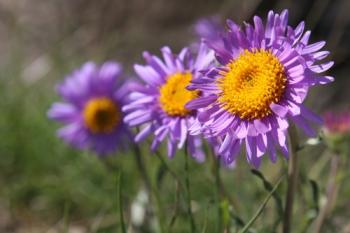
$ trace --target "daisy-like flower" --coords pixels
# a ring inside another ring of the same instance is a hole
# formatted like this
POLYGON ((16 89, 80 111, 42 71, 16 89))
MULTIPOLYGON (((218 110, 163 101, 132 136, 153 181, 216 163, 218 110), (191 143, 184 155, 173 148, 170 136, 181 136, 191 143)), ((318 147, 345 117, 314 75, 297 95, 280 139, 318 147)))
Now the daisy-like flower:
POLYGON ((48 117, 66 125, 56 133, 68 143, 80 149, 88 148, 93 150, 102 155, 113 151, 118 148, 123 148, 125 144, 130 137, 127 127, 123 122, 123 116, 121 108, 126 102, 129 91, 128 84, 121 85, 121 80, 118 80, 121 73, 121 66, 117 63, 111 62, 107 62, 99 67, 92 62, 88 62, 68 76, 63 83, 57 86, 57 91, 63 99, 63 102, 54 103, 48 111, 48 117))
POLYGON ((324 127, 323 127, 326 134, 331 135, 345 135, 350 133, 350 111, 346 110, 342 110, 344 111, 332 112, 330 111, 323 114, 324 123, 324 127))
POLYGON ((221 35, 224 31, 224 27, 220 24, 220 21, 218 16, 210 16, 212 17, 202 18, 197 21, 194 26, 194 32, 201 38, 208 40, 210 40, 212 43, 216 41, 221 42, 221 35))
POLYGON ((270 11, 265 27, 260 17, 255 16, 253 25, 246 23, 243 28, 237 25, 233 21, 227 20, 228 31, 222 36, 221 44, 207 39, 207 44, 215 50, 216 57, 221 65, 207 72, 205 76, 192 81, 188 89, 200 91, 205 94, 185 105, 188 109, 201 110, 197 121, 190 129, 192 135, 202 133, 207 137, 219 136, 223 139, 218 152, 229 164, 234 161, 241 147, 245 144, 248 162, 258 168, 263 154, 269 154, 271 161, 276 161, 276 149, 279 148, 287 158, 288 150, 286 137, 289 120, 297 125, 310 135, 315 133, 309 125, 309 121, 320 123, 321 119, 305 107, 303 103, 311 86, 329 83, 334 78, 320 74, 332 67, 333 62, 321 62, 330 52, 320 50, 325 45, 324 41, 309 44, 310 31, 304 32, 304 22, 300 23, 295 29, 287 25, 288 19, 288 11, 284 10, 280 15, 270 11))
POLYGON ((135 141, 139 142, 146 138, 149 134, 154 133, 154 138, 151 147, 152 151, 156 150, 163 140, 167 141, 168 156, 173 157, 177 149, 182 148, 186 142, 189 152, 196 160, 201 161, 205 158, 201 148, 201 139, 197 136, 192 136, 188 135, 188 128, 195 119, 196 111, 190 110, 185 107, 186 103, 202 94, 198 91, 190 91, 186 89, 191 80, 197 79, 200 75, 199 71, 209 66, 214 59, 214 53, 207 48, 203 43, 199 47, 197 56, 194 58, 188 48, 183 48, 178 55, 173 54, 169 47, 162 48, 163 61, 159 58, 145 51, 143 55, 148 65, 135 65, 134 68, 139 77, 145 82, 145 86, 141 89, 130 94, 131 103, 123 107, 123 111, 128 113, 123 120, 131 126, 139 126, 143 129, 135 136, 135 141))

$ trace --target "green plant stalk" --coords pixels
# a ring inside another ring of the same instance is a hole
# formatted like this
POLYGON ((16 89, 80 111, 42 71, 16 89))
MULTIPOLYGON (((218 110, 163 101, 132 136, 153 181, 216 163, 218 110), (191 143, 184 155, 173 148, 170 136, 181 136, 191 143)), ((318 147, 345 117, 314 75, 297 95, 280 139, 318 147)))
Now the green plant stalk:
POLYGON ((184 192, 179 192, 181 191, 185 191, 186 189, 181 181, 181 180, 177 175, 169 166, 165 161, 158 151, 155 151, 156 156, 157 156, 161 163, 173 178, 175 180, 176 188, 176 198, 175 202, 176 204, 174 212, 174 214, 171 219, 169 224, 169 228, 171 228, 173 225, 175 221, 180 207, 178 206, 179 202, 179 198, 180 194, 183 195, 184 195, 184 199, 186 199, 186 197, 184 194, 184 192))
POLYGON ((340 159, 338 154, 334 154, 332 157, 330 167, 329 180, 327 186, 327 196, 325 205, 321 209, 319 214, 315 222, 315 227, 314 232, 316 233, 320 233, 322 228, 322 226, 327 216, 331 210, 332 205, 334 202, 336 198, 339 188, 340 183, 337 183, 337 177, 339 165, 339 159, 340 159))
POLYGON ((145 166, 144 167, 144 162, 142 158, 140 149, 136 143, 133 147, 133 151, 136 163, 137 166, 140 173, 140 176, 144 183, 148 192, 151 192, 152 190, 152 184, 149 178, 149 176, 145 166))
POLYGON ((67 201, 64 206, 64 210, 63 219, 64 227, 63 231, 64 233, 68 233, 69 229, 69 219, 70 205, 67 201))
POLYGON ((117 177, 117 196, 118 200, 119 214, 120 219, 121 231, 122 233, 126 233, 126 228, 123 215, 123 209, 122 196, 121 191, 122 185, 121 172, 120 172, 117 177))
POLYGON ((236 212, 240 212, 240 208, 239 203, 234 197, 235 196, 230 196, 225 188, 225 187, 221 178, 219 169, 220 165, 220 164, 217 159, 214 151, 213 148, 208 148, 209 151, 210 149, 211 157, 213 160, 213 173, 216 180, 216 184, 219 192, 221 196, 226 198, 229 202, 230 204, 236 212))
POLYGON ((263 202, 255 214, 243 228, 243 229, 239 231, 239 233, 243 233, 247 232, 252 225, 257 219, 263 211, 268 202, 275 192, 279 186, 284 177, 284 174, 277 182, 273 188, 263 202))
POLYGON ((140 176, 144 183, 146 187, 148 193, 153 194, 154 200, 156 204, 157 208, 158 216, 157 215, 159 222, 161 232, 165 232, 163 222, 162 207, 160 199, 160 196, 157 190, 152 184, 142 158, 140 149, 137 144, 133 146, 133 147, 136 164, 140 173, 140 176))
POLYGON ((214 155, 212 156, 213 166, 213 174, 215 178, 216 196, 217 214, 217 223, 218 227, 217 232, 222 232, 222 228, 223 224, 222 219, 221 200, 221 196, 222 192, 221 187, 220 166, 220 161, 214 157, 214 155))
POLYGON ((189 172, 189 156, 187 150, 187 143, 185 143, 184 152, 185 150, 185 184, 187 192, 187 211, 189 218, 191 233, 195 233, 196 232, 196 228, 194 218, 192 213, 191 200, 191 193, 190 189, 189 172))
POLYGON ((293 213, 294 195, 296 191, 297 182, 298 178, 299 171, 298 160, 298 152, 297 154, 298 146, 298 137, 296 127, 293 125, 291 125, 289 131, 289 150, 290 154, 288 170, 288 182, 287 193, 285 201, 285 206, 283 220, 283 233, 290 233, 291 231, 291 226, 293 213))

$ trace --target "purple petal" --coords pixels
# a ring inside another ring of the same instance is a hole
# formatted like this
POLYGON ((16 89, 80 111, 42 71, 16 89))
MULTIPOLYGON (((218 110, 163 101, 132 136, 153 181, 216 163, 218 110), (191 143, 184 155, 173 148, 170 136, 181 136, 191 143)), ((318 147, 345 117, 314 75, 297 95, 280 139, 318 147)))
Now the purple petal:
POLYGON ((134 69, 140 78, 148 84, 154 86, 158 86, 162 84, 163 82, 162 78, 160 76, 155 70, 148 66, 144 66, 136 64, 135 66, 134 64, 134 69))
POLYGON ((180 140, 178 144, 178 149, 182 148, 186 140, 187 136, 188 129, 187 126, 186 119, 181 119, 181 123, 180 128, 181 126, 181 131, 180 140))
POLYGON ((281 117, 285 117, 288 112, 288 108, 284 106, 274 103, 271 103, 270 106, 271 110, 277 115, 281 117))
POLYGON ((138 133, 135 137, 134 141, 136 142, 140 142, 144 140, 152 131, 152 125, 150 124, 147 126, 138 133))
POLYGON ((215 95, 211 95, 204 97, 200 97, 189 102, 184 106, 187 108, 187 109, 192 110, 205 107, 209 105, 214 102, 217 98, 217 96, 215 95))
POLYGON ((75 106, 72 105, 67 103, 54 103, 49 110, 47 114, 49 118, 60 121, 65 122, 71 122, 75 120, 79 119, 79 113, 75 106))
POLYGON ((302 50, 301 54, 303 55, 315 52, 323 48, 326 43, 325 41, 322 41, 308 45, 302 50))
POLYGON ((308 68, 314 72, 319 73, 321 73, 326 71, 332 67, 334 63, 333 61, 330 61, 322 64, 314 65, 308 68))

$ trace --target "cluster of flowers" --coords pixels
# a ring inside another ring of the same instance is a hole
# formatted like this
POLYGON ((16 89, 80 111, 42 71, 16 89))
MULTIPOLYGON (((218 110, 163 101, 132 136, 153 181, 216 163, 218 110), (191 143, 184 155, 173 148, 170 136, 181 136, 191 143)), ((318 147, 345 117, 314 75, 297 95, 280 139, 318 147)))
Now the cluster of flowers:
POLYGON ((65 102, 55 103, 48 112, 50 118, 63 122, 66 126, 58 130, 58 135, 78 148, 90 148, 103 155, 126 145, 128 140, 140 142, 150 135, 154 135, 150 150, 155 151, 164 140, 167 144, 168 157, 173 157, 178 149, 185 148, 197 161, 203 161, 205 157, 202 149, 203 138, 212 146, 218 157, 227 165, 232 164, 244 146, 248 162, 253 166, 258 167, 264 154, 268 154, 271 161, 276 161, 279 150, 288 158, 288 149, 286 135, 290 123, 295 124, 311 136, 316 134, 309 123, 322 123, 321 118, 306 108, 303 104, 310 87, 331 82, 334 78, 322 74, 334 65, 332 61, 322 62, 330 52, 321 50, 326 42, 309 43, 310 31, 304 31, 304 21, 294 28, 288 25, 288 11, 285 10, 280 14, 269 11, 265 25, 260 17, 254 16, 252 24, 246 23, 241 27, 231 20, 227 20, 227 31, 221 26, 204 20, 198 24, 197 30, 202 36, 195 53, 185 48, 175 55, 168 46, 161 49, 162 59, 147 52, 142 53, 147 65, 134 65, 135 72, 143 82, 139 83, 129 81, 121 83, 121 66, 116 63, 108 62, 99 67, 92 63, 87 63, 72 73, 57 89, 65 102), (129 127, 137 127, 138 132, 134 137, 129 127))

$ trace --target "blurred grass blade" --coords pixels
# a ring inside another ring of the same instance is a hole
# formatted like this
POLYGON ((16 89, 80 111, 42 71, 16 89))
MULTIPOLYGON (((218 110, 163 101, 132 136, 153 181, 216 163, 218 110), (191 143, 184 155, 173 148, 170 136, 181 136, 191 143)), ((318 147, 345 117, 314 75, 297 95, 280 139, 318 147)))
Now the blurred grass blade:
POLYGON ((64 211, 63 218, 64 228, 63 232, 66 233, 70 232, 69 231, 69 221, 70 215, 69 217, 70 207, 70 203, 68 202, 66 202, 64 206, 64 211))
POLYGON ((319 214, 319 187, 316 181, 311 179, 310 178, 309 183, 311 188, 312 196, 312 202, 313 202, 310 209, 306 212, 305 223, 300 232, 304 233, 308 232, 308 230, 313 222, 317 217, 319 214))
POLYGON ((164 164, 162 163, 161 163, 158 168, 156 172, 156 186, 159 190, 161 187, 161 185, 167 171, 167 170, 164 164))
POLYGON ((312 191, 313 205, 314 208, 317 212, 318 214, 319 210, 319 187, 316 181, 309 179, 311 180, 309 180, 312 191))
POLYGON ((204 221, 203 226, 201 233, 206 233, 207 231, 208 217, 208 208, 207 208, 203 211, 205 211, 204 217, 204 221))
POLYGON ((121 231, 122 233, 126 233, 126 229, 123 215, 123 211, 122 196, 121 192, 122 185, 121 172, 119 172, 117 178, 117 193, 118 203, 120 218, 121 231))
POLYGON ((261 205, 255 214, 243 228, 239 233, 243 233, 247 232, 252 225, 260 215, 263 211, 268 202, 275 192, 279 186, 284 177, 285 176, 282 176, 275 185, 270 192, 261 205))
MULTIPOLYGON (((271 192, 273 189, 273 185, 268 181, 266 179, 263 174, 260 171, 253 169, 250 171, 256 176, 262 180, 264 187, 268 192, 271 192)), ((274 192, 272 195, 272 196, 274 199, 275 200, 278 212, 278 215, 281 216, 283 215, 283 206, 281 197, 277 194, 279 193, 274 192)))

